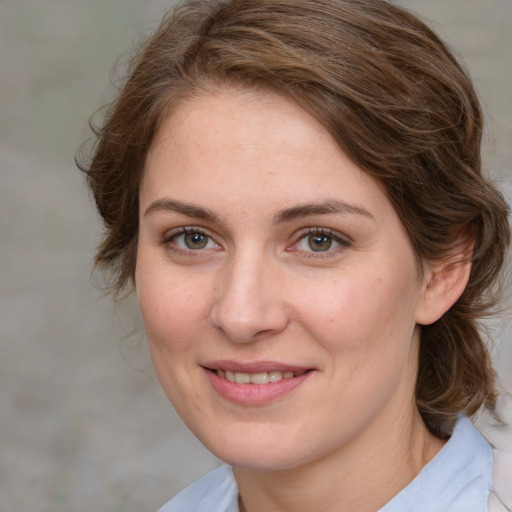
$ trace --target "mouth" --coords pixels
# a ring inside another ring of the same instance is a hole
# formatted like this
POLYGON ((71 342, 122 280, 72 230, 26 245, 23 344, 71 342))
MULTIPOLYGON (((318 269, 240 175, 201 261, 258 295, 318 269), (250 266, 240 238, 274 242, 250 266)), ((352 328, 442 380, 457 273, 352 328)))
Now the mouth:
POLYGON ((244 384, 265 385, 278 382, 284 379, 291 379, 295 377, 302 376, 310 370, 292 371, 264 371, 252 373, 218 369, 208 369, 215 373, 219 377, 233 383, 244 384))
POLYGON ((258 405, 270 402, 290 393, 316 373, 315 369, 304 367, 294 366, 273 362, 259 362, 249 363, 229 361, 218 361, 204 365, 203 368, 213 389, 222 397, 232 402, 245 405, 258 405))

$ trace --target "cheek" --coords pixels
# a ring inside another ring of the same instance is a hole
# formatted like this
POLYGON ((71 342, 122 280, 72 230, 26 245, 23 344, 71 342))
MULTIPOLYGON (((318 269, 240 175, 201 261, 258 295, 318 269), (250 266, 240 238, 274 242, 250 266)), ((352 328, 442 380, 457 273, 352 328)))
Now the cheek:
POLYGON ((371 351, 371 358, 376 358, 380 352, 388 352, 395 345, 409 344, 414 328, 414 315, 415 293, 406 272, 395 271, 392 267, 386 266, 379 271, 378 266, 371 270, 366 266, 359 272, 355 270, 338 279, 319 283, 308 292, 301 308, 303 312, 302 319, 310 331, 314 331, 316 337, 330 353, 343 353, 366 358, 371 351))
POLYGON ((182 418, 186 420, 188 413, 198 410, 200 401, 191 384, 197 376, 193 372, 198 368, 195 364, 198 346, 205 337, 203 327, 208 316, 208 297, 198 284, 163 272, 140 272, 141 277, 137 283, 137 296, 145 328, 148 345, 153 365, 163 390, 182 418))
POLYGON ((354 418, 366 418, 379 411, 400 386, 408 389, 403 393, 407 400, 413 392, 417 369, 414 330, 415 326, 413 309, 414 295, 410 282, 406 278, 398 279, 386 278, 382 272, 370 272, 367 268, 365 272, 349 275, 333 284, 330 293, 320 293, 317 287, 314 297, 308 299, 307 327, 327 355, 326 371, 331 377, 330 387, 333 391, 334 404, 345 404, 345 407, 333 407, 340 421, 349 410, 354 418))
POLYGON ((149 344, 152 352, 164 350, 170 352, 181 354, 192 348, 190 342, 196 332, 202 328, 208 318, 210 309, 208 296, 205 283, 200 279, 178 277, 167 271, 147 271, 141 266, 137 283, 137 296, 149 344))

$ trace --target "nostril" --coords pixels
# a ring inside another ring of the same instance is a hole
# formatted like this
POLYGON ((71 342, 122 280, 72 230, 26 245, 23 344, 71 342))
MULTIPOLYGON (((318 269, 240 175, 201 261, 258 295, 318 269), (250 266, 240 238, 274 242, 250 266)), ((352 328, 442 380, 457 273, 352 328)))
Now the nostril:
POLYGON ((215 308, 210 315, 210 323, 216 330, 220 330, 226 337, 235 342, 253 342, 261 340, 281 332, 286 326, 288 322, 287 316, 284 311, 279 311, 276 306, 263 304, 245 308, 241 311, 237 312, 230 308, 223 307, 215 308))

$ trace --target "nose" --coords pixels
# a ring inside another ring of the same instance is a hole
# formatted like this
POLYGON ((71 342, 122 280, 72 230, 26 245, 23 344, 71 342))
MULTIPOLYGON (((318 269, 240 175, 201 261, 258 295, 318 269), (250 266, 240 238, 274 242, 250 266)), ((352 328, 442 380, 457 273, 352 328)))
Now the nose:
POLYGON ((219 276, 216 290, 215 299, 211 312, 210 318, 214 327, 221 330, 230 340, 239 343, 247 343, 277 334, 284 330, 288 323, 288 314, 285 302, 282 298, 283 288, 282 284, 283 278, 278 269, 273 268, 263 257, 240 257, 230 263, 219 276))

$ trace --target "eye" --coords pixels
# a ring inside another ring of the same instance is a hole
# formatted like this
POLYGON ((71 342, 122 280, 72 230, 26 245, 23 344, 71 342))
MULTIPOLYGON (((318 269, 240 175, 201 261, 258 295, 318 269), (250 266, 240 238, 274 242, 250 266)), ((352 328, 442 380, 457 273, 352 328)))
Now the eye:
POLYGON ((298 241, 294 245, 290 250, 296 250, 308 253, 328 253, 333 252, 340 248, 347 247, 350 245, 349 241, 325 228, 310 228, 306 233, 299 237, 298 241))
POLYGON ((172 233, 164 239, 164 245, 171 245, 180 250, 185 251, 197 251, 220 248, 220 246, 207 234, 197 229, 182 228, 182 230, 172 233))
POLYGON ((327 251, 336 246, 336 242, 339 245, 339 242, 337 242, 330 236, 322 233, 312 234, 302 238, 299 242, 298 247, 302 250, 311 250, 315 252, 323 252, 327 251))

